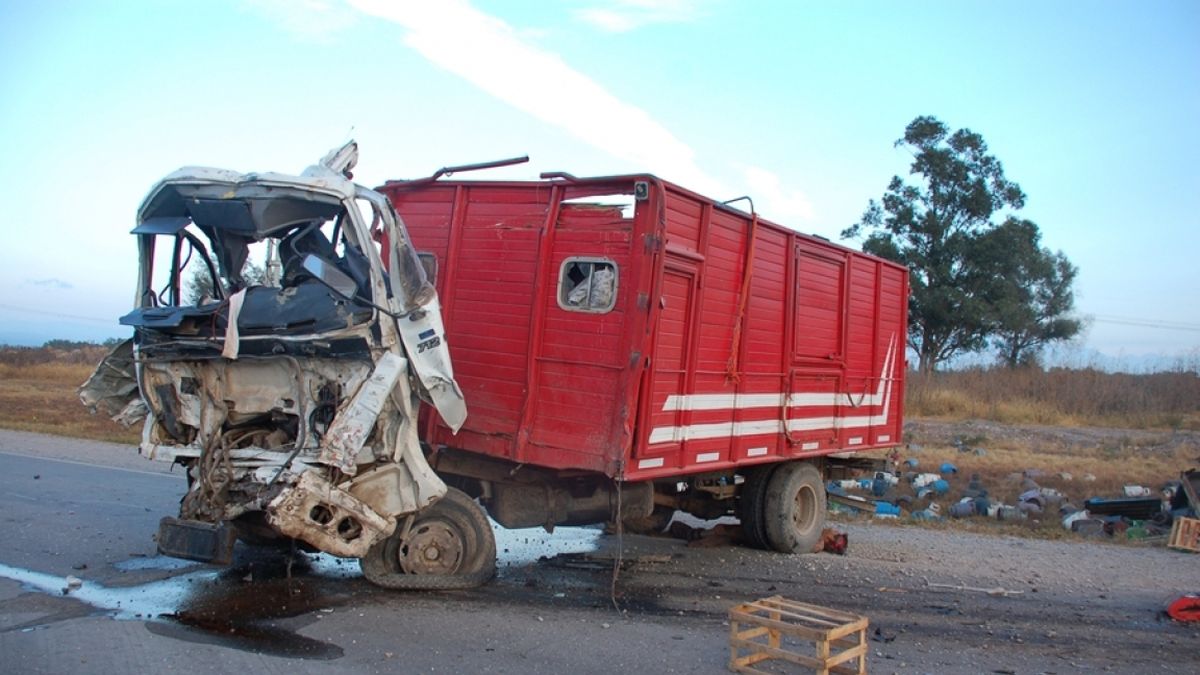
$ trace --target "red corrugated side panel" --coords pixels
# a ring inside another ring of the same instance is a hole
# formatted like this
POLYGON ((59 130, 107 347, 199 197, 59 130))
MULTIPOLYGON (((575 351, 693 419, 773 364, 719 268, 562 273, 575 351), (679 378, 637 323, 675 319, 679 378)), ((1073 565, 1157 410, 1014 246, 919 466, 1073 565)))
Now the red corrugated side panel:
MULTIPOLYGON (((469 422, 459 435, 462 443, 478 452, 512 457, 512 445, 517 435, 528 371, 526 357, 530 344, 529 325, 533 314, 538 245, 549 207, 549 191, 510 190, 497 186, 474 186, 434 184, 415 191, 387 190, 406 226, 417 250, 436 257, 436 277, 456 378, 468 402, 469 422)), ((432 441, 449 431, 439 426, 432 441)))
POLYGON ((639 431, 626 477, 635 480, 727 469, 733 466, 895 446, 901 435, 908 276, 905 268, 735 211, 670 184, 665 195, 666 235, 651 369, 645 375, 639 431))
POLYGON ((648 175, 600 179, 511 182, 392 183, 383 188, 402 217, 418 250, 437 257, 437 282, 456 374, 468 402, 468 422, 457 436, 433 420, 425 427, 428 442, 553 468, 598 471, 637 480, 724 469, 739 465, 888 447, 900 442, 908 276, 903 267, 777 226, 648 175), (601 312, 579 312, 564 305, 560 287, 573 261, 609 266, 617 272, 615 303, 601 312), (639 194, 623 208, 603 205, 610 196, 639 194))

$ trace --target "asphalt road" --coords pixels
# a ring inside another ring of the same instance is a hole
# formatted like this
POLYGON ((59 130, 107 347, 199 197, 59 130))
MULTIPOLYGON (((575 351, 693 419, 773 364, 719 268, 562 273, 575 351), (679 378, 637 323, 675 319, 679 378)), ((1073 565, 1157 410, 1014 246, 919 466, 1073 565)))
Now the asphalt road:
POLYGON ((293 565, 289 579, 285 555, 242 549, 232 570, 157 558, 152 538, 160 516, 175 514, 185 485, 181 475, 138 459, 126 447, 0 431, 0 512, 8 531, 0 548, 0 673, 214 672, 218 673, 399 672, 596 673, 626 670, 673 672, 721 672, 728 653, 720 620, 687 625, 640 620, 618 613, 607 600, 607 572, 596 574, 601 563, 586 563, 581 574, 604 577, 603 588, 540 587, 537 572, 521 563, 563 549, 589 549, 598 532, 574 530, 565 534, 565 547, 556 546, 540 533, 519 533, 502 540, 501 580, 481 591, 413 594, 380 591, 363 580, 354 564, 318 557, 312 566, 293 565), (83 580, 82 588, 63 595, 67 574, 83 580), (119 468, 99 464, 108 455, 119 468), (182 617, 147 616, 161 611, 182 617))
POLYGON ((183 476, 137 457, 131 448, 0 430, 0 511, 8 531, 0 544, 0 673, 244 672, 496 672, 501 673, 724 672, 729 653, 727 611, 735 603, 778 594, 866 615, 880 632, 870 644, 870 672, 937 673, 1199 672, 1200 631, 1158 618, 1163 597, 1200 588, 1200 557, 1175 552, 1072 542, 1046 542, 874 525, 846 525, 851 540, 849 555, 786 556, 728 546, 692 549, 675 540, 603 536, 592 530, 565 528, 552 537, 530 531, 500 532, 501 574, 485 588, 462 592, 402 593, 377 590, 362 579, 355 564, 311 556, 296 562, 276 552, 242 549, 232 569, 192 564, 156 557, 152 536, 162 515, 174 515, 184 488, 183 476), (63 594, 67 574, 80 578, 82 586, 63 594), (619 555, 626 565, 613 584, 612 559, 619 555), (1012 594, 990 595, 969 588, 1003 588, 1012 594))

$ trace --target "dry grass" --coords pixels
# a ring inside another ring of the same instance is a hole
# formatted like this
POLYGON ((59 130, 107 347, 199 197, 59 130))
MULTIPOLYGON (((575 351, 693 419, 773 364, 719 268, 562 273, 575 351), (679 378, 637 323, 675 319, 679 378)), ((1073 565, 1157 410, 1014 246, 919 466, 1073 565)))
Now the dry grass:
POLYGON ((105 348, 90 346, 74 350, 0 348, 0 428, 46 433, 81 438, 135 444, 139 441, 139 431, 125 429, 102 415, 90 415, 78 399, 77 390, 106 352, 105 348))
POLYGON ((1038 424, 1064 426, 1088 425, 1140 429, 1179 429, 1200 430, 1200 378, 1195 367, 1181 366, 1175 371, 1142 374, 1110 373, 1094 369, 1054 369, 1047 371, 1032 369, 979 368, 925 375, 910 373, 907 382, 906 405, 909 416, 943 419, 986 419, 1009 424, 1038 424))

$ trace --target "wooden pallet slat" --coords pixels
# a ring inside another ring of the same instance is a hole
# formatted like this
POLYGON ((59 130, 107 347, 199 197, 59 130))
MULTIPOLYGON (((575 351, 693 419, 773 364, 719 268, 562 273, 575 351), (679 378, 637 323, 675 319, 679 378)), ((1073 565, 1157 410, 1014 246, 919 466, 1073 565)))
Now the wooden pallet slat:
POLYGON ((806 622, 831 626, 836 626, 844 624, 846 620, 830 617, 814 616, 808 613, 798 612, 790 608, 776 607, 768 606, 756 603, 748 603, 747 606, 753 610, 762 611, 784 615, 789 618, 801 620, 806 622))
POLYGON ((773 598, 768 598, 743 604, 742 606, 751 610, 784 612, 801 619, 808 620, 834 622, 840 624, 857 619, 857 615, 809 604, 792 601, 778 601, 773 598))
POLYGON ((866 630, 870 621, 865 617, 833 609, 785 599, 779 595, 734 606, 730 611, 730 669, 738 672, 761 673, 754 665, 770 660, 776 660, 810 668, 819 674, 841 673, 865 675, 867 646, 866 630), (855 660, 853 665, 844 665, 855 660))

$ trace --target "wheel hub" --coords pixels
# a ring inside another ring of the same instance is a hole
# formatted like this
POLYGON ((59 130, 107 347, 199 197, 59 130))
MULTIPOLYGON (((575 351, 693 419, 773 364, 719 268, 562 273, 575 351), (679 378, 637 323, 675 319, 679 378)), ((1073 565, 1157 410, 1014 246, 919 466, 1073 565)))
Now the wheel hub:
POLYGON ((798 534, 802 535, 810 531, 816 524, 815 514, 817 505, 816 496, 811 489, 803 487, 797 491, 794 500, 794 507, 792 513, 793 526, 798 534))
POLYGON ((433 522, 417 525, 397 552, 401 569, 407 574, 454 574, 462 562, 465 552, 465 547, 461 536, 455 529, 442 522, 433 522))

